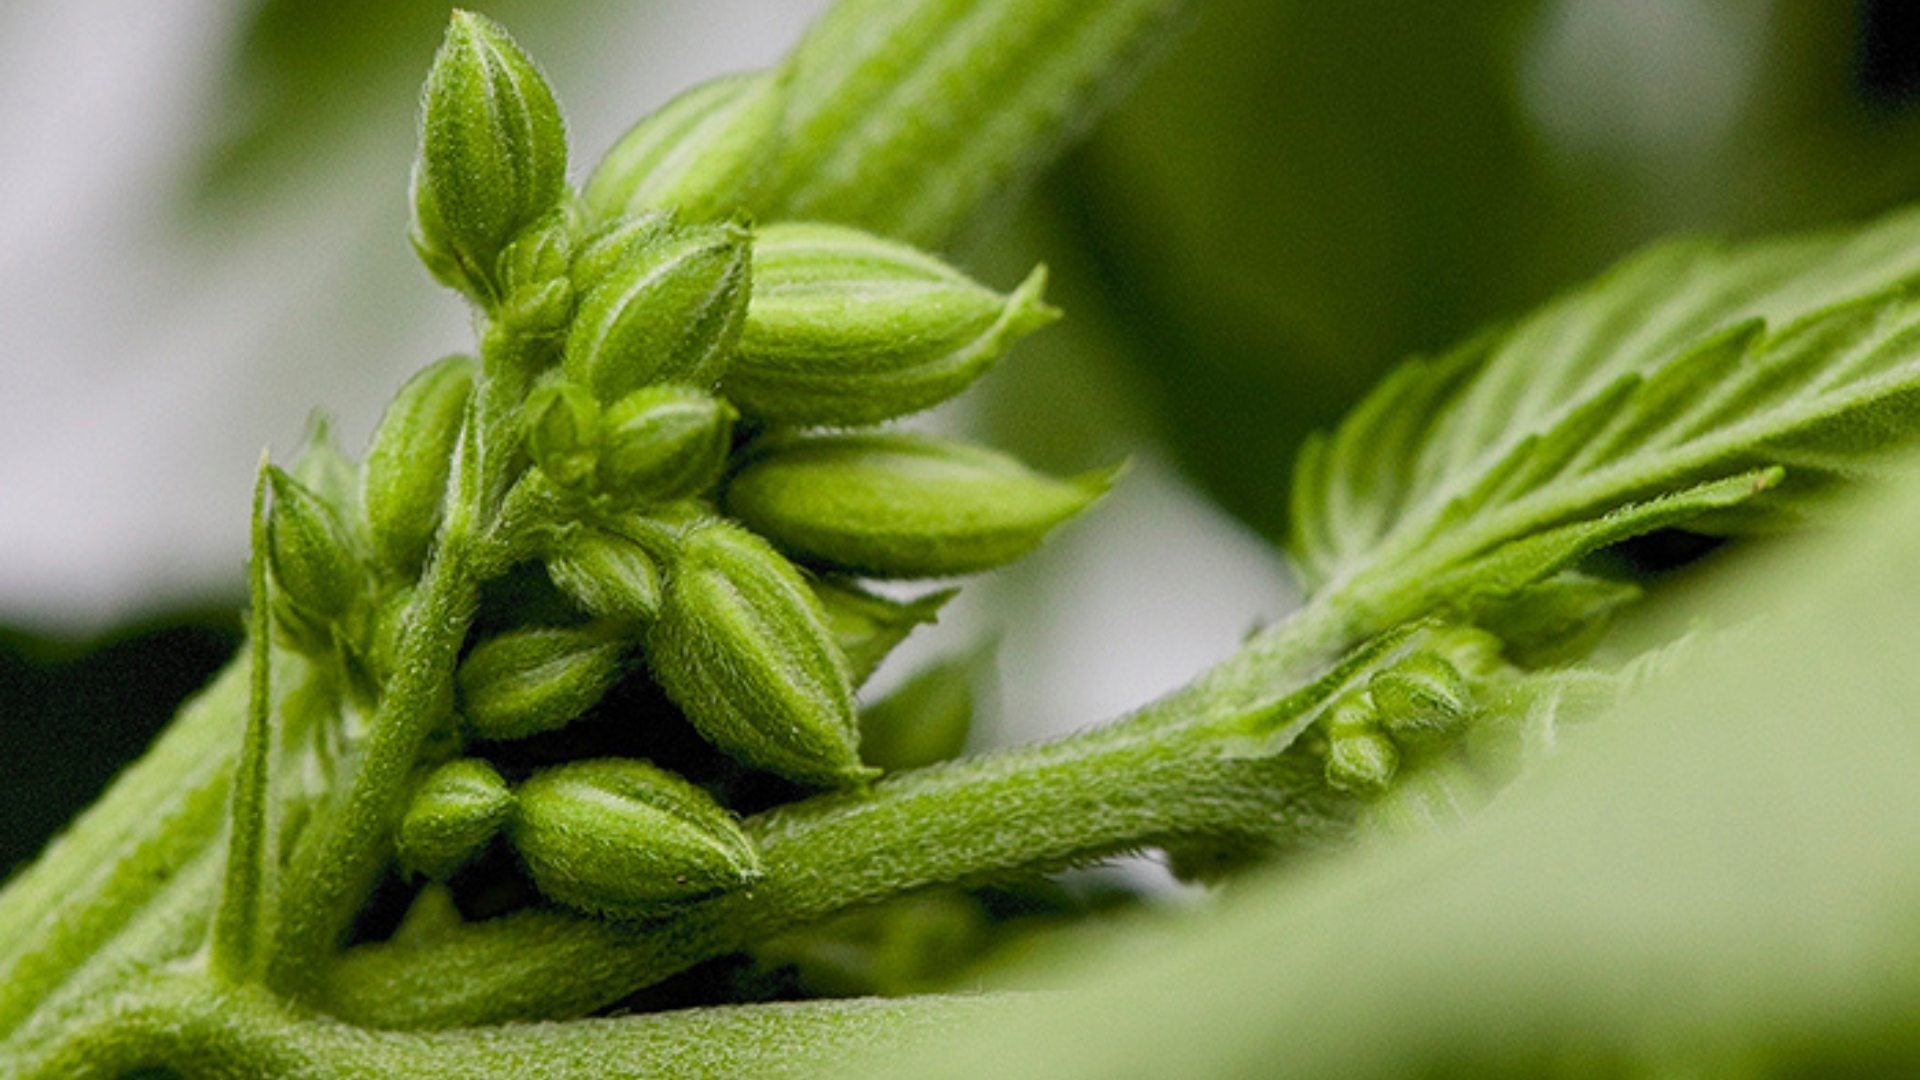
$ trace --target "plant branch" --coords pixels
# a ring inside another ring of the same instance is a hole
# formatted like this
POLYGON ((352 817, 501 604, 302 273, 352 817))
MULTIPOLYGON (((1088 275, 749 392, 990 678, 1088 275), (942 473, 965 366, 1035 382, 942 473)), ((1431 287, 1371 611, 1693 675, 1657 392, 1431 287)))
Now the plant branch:
POLYGON ((1082 862, 1118 852, 1183 840, 1263 847, 1313 846, 1345 834, 1354 804, 1324 786, 1321 762, 1304 754, 1232 757, 1225 744, 1251 714, 1218 705, 1240 694, 1309 709, 1294 692, 1304 680, 1259 678, 1289 657, 1304 666, 1309 647, 1305 621, 1268 637, 1194 686, 1120 723, 1065 739, 897 775, 866 789, 825 795, 777 809, 745 822, 761 853, 766 876, 752 887, 691 905, 679 914, 655 922, 624 924, 543 909, 467 926, 426 943, 364 945, 347 953, 328 979, 322 1000, 329 1013, 373 1027, 428 1028, 573 1015, 597 1009, 700 961, 833 912, 933 884, 980 881, 1082 862))

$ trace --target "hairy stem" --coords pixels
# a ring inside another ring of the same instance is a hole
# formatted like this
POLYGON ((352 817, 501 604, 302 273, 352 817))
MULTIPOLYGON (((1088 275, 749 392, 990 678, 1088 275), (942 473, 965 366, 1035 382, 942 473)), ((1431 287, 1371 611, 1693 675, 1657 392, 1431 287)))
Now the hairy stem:
POLYGON ((177 1075, 294 1078, 494 1076, 523 1070, 553 1080, 636 1074, 682 1077, 810 1076, 866 1047, 961 1024, 991 1003, 992 998, 931 997, 883 1001, 820 1002, 688 1010, 663 1015, 428 1033, 367 1032, 304 1012, 253 987, 223 987, 202 977, 165 975, 144 980, 131 992, 100 1003, 61 1040, 24 1057, 0 1060, 6 1075, 26 1080, 108 1080, 141 1070, 161 1069, 177 1075))
POLYGON ((98 801, 0 893, 0 1037, 8 1034, 220 835, 227 807, 227 795, 248 696, 248 666, 244 653, 229 664, 208 688, 188 703, 146 756, 123 773, 98 801))
POLYGON ((370 1026, 426 1028, 575 1015, 601 1007, 709 957, 843 909, 932 884, 984 880, 1017 872, 1049 869, 1122 851, 1180 840, 1274 847, 1314 845, 1345 834, 1353 806, 1323 784, 1319 760, 1297 753, 1245 759, 1223 753, 1220 736, 1237 713, 1192 712, 1178 725, 1164 706, 1103 729, 1054 742, 898 775, 861 790, 824 795, 749 819, 746 825, 761 851, 766 876, 749 888, 694 904, 662 921, 626 925, 545 909, 467 926, 429 943, 369 945, 350 951, 329 979, 323 1001, 329 1013, 370 1026))
POLYGON ((468 543, 452 535, 429 566, 413 603, 394 675, 384 691, 350 781, 300 839, 284 880, 285 897, 266 969, 268 985, 295 992, 309 982, 322 961, 336 948, 384 864, 420 746, 434 723, 451 711, 452 668, 478 601, 478 585, 469 569, 468 543))

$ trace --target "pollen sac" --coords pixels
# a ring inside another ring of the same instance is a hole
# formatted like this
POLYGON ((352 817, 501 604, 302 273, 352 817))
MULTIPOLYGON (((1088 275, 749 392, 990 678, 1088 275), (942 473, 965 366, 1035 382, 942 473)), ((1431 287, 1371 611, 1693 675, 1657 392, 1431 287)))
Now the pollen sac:
POLYGON ((560 204, 566 192, 567 147, 564 123, 550 87, 535 65, 498 24, 480 15, 456 10, 427 80, 413 190, 415 248, 435 275, 490 309, 504 294, 496 269, 500 254, 518 234, 560 204))
POLYGON ((536 466, 558 487, 571 489, 584 487, 592 477, 598 461, 601 414, 600 405, 585 388, 566 380, 544 382, 531 393, 524 408, 528 451, 536 466))
POLYGON ((586 286, 566 342, 563 366, 570 378, 588 387, 602 402, 611 403, 646 385, 670 382, 705 388, 719 379, 739 337, 747 303, 750 273, 749 230, 737 221, 664 231, 634 246, 601 278, 586 286))
POLYGON ((726 376, 725 391, 746 415, 778 423, 845 426, 868 424, 922 410, 954 396, 981 375, 1017 339, 1057 318, 1058 312, 1040 300, 1046 274, 1038 269, 1011 295, 1002 296, 911 247, 841 226, 790 223, 761 229, 754 245, 754 286, 737 355, 726 376))
POLYGON ((616 532, 584 524, 568 532, 547 557, 546 566, 551 582, 585 611, 598 618, 635 623, 649 622, 658 614, 663 598, 662 574, 655 559, 638 543, 616 532))
POLYGON ((799 559, 870 576, 885 578, 935 577, 984 571, 1011 561, 1036 547, 1049 531, 1081 511, 1110 486, 1115 469, 1067 481, 1038 474, 1008 456, 972 445, 906 433, 872 432, 787 437, 767 444, 731 480, 723 496, 727 512, 799 559))
POLYGON ((1325 776, 1329 785, 1337 790, 1361 794, 1374 794, 1385 790, 1398 770, 1400 755, 1393 741, 1377 731, 1361 730, 1344 733, 1331 737, 1325 767, 1325 776))
POLYGON ((363 522, 375 559, 395 576, 411 580, 423 564, 442 515, 445 491, 474 379, 475 361, 455 354, 426 367, 405 384, 388 408, 374 434, 361 474, 360 507, 363 522))
POLYGON ((396 840, 397 856, 406 872, 422 874, 436 881, 445 881, 480 853, 504 824, 513 803, 512 793, 497 771, 483 759, 465 758, 445 763, 428 774, 414 794, 398 828, 396 840))
POLYGON ((736 412, 727 401, 681 386, 649 386, 630 393, 606 411, 598 469, 599 490, 623 502, 661 503, 708 491, 717 481, 727 461, 736 412))
POLYGON ((349 611, 363 584, 363 570, 353 551, 350 535, 337 513, 323 499, 276 466, 268 471, 272 502, 268 518, 268 556, 273 575, 287 598, 302 611, 323 621, 335 619, 349 611))
POLYGON ((746 202, 771 158, 777 139, 785 101, 785 80, 778 70, 725 76, 686 91, 627 131, 595 169, 582 195, 589 213, 599 220, 655 208, 675 208, 689 221, 711 220, 746 202))
POLYGON ((647 249, 678 227, 678 215, 671 210, 645 212, 616 218, 595 230, 575 251, 570 275, 582 289, 589 289, 601 283, 623 264, 647 249))
POLYGON ((869 592, 848 579, 820 578, 809 582, 825 615, 828 628, 846 658, 851 679, 856 687, 865 683, 882 662, 916 627, 934 622, 940 609, 957 594, 958 589, 944 589, 910 601, 897 601, 869 592))
POLYGON ((1369 681, 1368 692, 1385 731, 1397 741, 1412 746, 1436 744, 1460 732, 1475 710, 1470 687, 1457 669, 1445 659, 1429 652, 1414 653, 1390 669, 1379 673, 1369 681))
POLYGON ((491 740, 517 739, 562 727, 596 704, 623 674, 623 653, 628 643, 617 629, 600 623, 580 627, 525 628, 508 632, 477 645, 459 667, 456 678, 466 730, 474 737, 491 740))
POLYGON ((539 891, 555 902, 590 913, 618 918, 640 918, 660 914, 680 903, 750 884, 762 874, 757 851, 732 816, 701 789, 645 761, 609 758, 574 762, 537 773, 519 788, 506 830, 539 891))
POLYGON ((819 603, 798 570, 758 537, 729 523, 710 519, 684 532, 659 618, 650 626, 647 639, 649 662, 656 679, 706 739, 740 761, 809 785, 838 786, 859 782, 875 774, 860 763, 850 680, 819 603))
POLYGON ((525 230, 503 251, 499 259, 498 275, 504 299, 500 317, 512 323, 519 332, 537 335, 551 335, 565 329, 571 317, 575 298, 570 272, 576 222, 574 213, 567 206, 549 212, 525 230))

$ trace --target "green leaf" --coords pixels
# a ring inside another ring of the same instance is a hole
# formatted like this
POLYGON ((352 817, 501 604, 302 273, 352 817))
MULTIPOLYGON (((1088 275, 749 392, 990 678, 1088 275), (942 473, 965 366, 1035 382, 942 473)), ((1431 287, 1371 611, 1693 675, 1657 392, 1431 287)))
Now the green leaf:
POLYGON ((1385 381, 1336 431, 1305 446, 1295 475, 1292 553, 1310 586, 1375 612, 1387 625, 1459 594, 1474 573, 1499 571, 1501 588, 1517 589, 1597 546, 1686 520, 1695 528, 1735 531, 1778 522, 1834 480, 1877 471, 1876 460, 1920 430, 1920 304, 1900 287, 1920 273, 1920 214, 1906 212, 1860 230, 1733 248, 1687 241, 1651 250, 1506 330, 1489 333, 1436 360, 1413 361, 1385 381), (1784 484, 1765 471, 1775 464, 1788 467, 1784 484), (1530 536, 1532 547, 1505 547, 1530 536))
POLYGON ((884 697, 865 708, 860 715, 862 760, 890 772, 926 767, 961 755, 975 715, 975 682, 988 657, 978 652, 944 658, 918 671, 884 697))
POLYGON ((272 656, 267 565, 270 545, 267 505, 271 466, 267 454, 262 454, 253 494, 249 572, 248 650, 249 690, 245 727, 232 786, 227 854, 220 900, 214 921, 210 965, 222 977, 237 981, 252 973, 264 910, 273 904, 277 859, 272 841, 274 834, 268 819, 272 796, 271 765, 274 748, 270 670, 272 656))
MULTIPOLYGON (((1919 945, 1920 793, 1912 703, 1920 693, 1920 667, 1898 660, 1920 599, 1912 539, 1920 525, 1920 491, 1910 490, 1847 530, 1750 562, 1706 591, 1709 609, 1770 611, 1748 636, 1685 655, 1597 720, 1580 748, 1527 777, 1467 823, 1352 858, 1246 880, 1201 918, 1134 925, 1098 941, 1081 934, 1054 949, 1049 983, 1065 989, 976 1019, 961 1038, 891 1047, 835 1076, 954 1076, 1036 1077, 1181 1076, 1901 1075, 1920 1054, 1912 1003, 1920 997, 1919 945)), ((1533 738, 1551 738, 1571 683, 1547 711, 1526 721, 1533 738)))
POLYGON ((1128 84, 1180 5, 1176 0, 976 0, 842 0, 814 25, 793 56, 781 150, 756 206, 764 217, 836 221, 928 246, 941 246, 992 198, 1027 187, 1038 171, 1128 84))

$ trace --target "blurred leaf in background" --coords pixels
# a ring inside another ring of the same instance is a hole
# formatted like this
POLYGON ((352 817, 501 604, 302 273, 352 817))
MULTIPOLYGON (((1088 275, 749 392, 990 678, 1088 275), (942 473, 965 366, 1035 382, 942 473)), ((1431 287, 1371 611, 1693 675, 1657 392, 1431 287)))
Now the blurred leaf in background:
POLYGON ((1847 530, 1799 541, 1728 568, 1687 599, 1718 615, 1764 612, 1732 633, 1683 653, 1645 689, 1626 698, 1564 753, 1523 779, 1474 820, 1351 858, 1236 882, 1208 919, 1162 919, 1053 939, 1038 963, 1002 979, 1067 992, 1016 995, 957 1037, 877 1055, 869 1075, 964 1076, 1026 1077, 1301 1076, 1906 1076, 1920 1058, 1920 786, 1920 741, 1913 728, 1920 673, 1908 659, 1920 589, 1910 539, 1920 527, 1920 489, 1907 488, 1858 505, 1847 530))
POLYGON ((1122 441, 1144 413, 1176 461, 1233 514, 1270 536, 1281 527, 1288 462, 1301 437, 1333 420, 1399 358, 1444 347, 1489 322, 1519 312, 1655 237, 1683 231, 1746 235, 1853 220, 1909 200, 1920 187, 1920 113, 1914 109, 1920 24, 1901 3, 1830 5, 1663 0, 1516 0, 1460 5, 1271 3, 1267 0, 1213 0, 1196 6, 1192 30, 1054 179, 1023 224, 1015 257, 1053 262, 1058 301, 1073 317, 991 387, 995 437, 1046 464, 1084 460, 1085 448, 1122 441))

